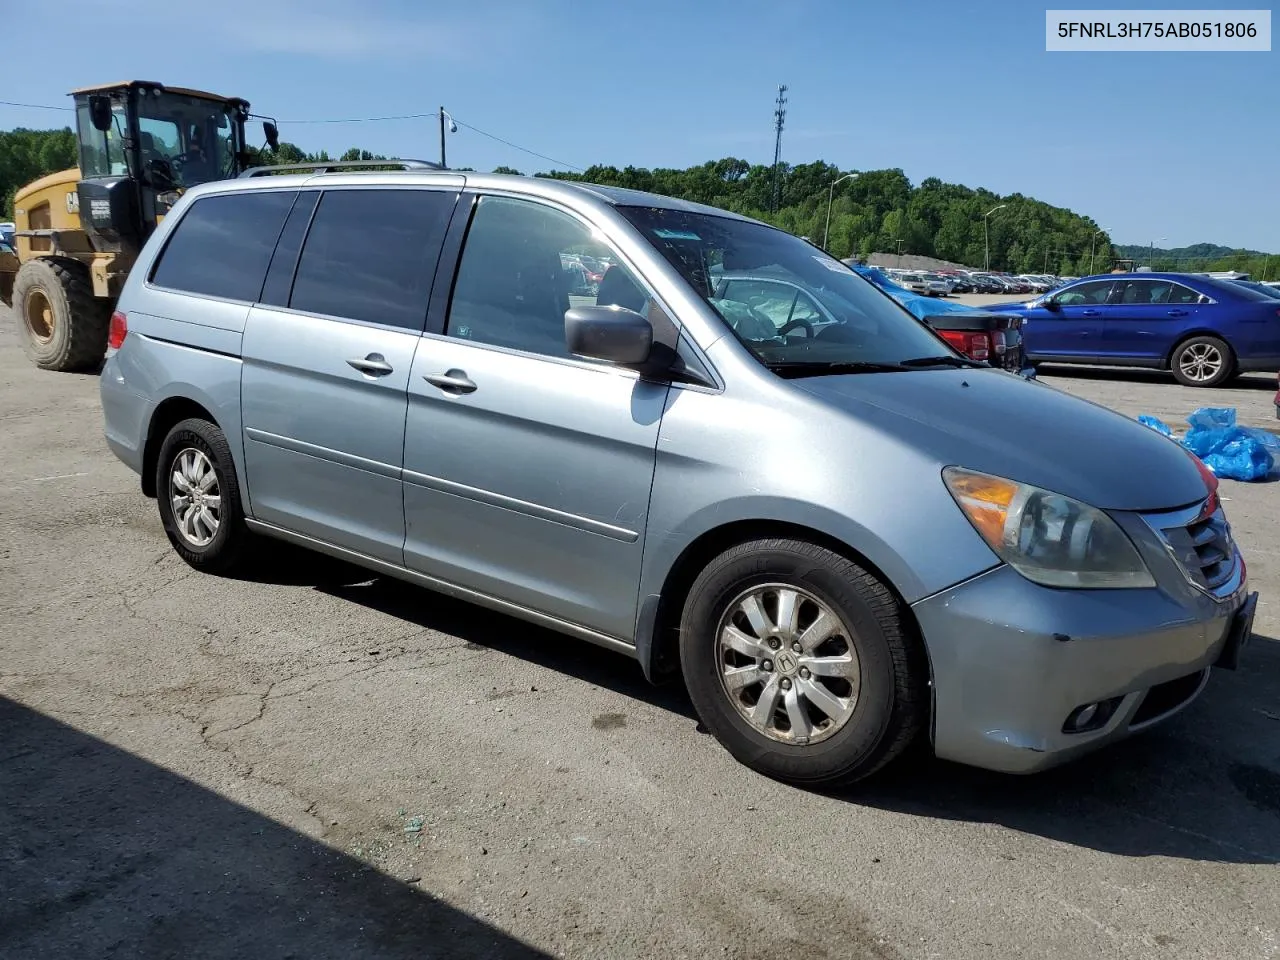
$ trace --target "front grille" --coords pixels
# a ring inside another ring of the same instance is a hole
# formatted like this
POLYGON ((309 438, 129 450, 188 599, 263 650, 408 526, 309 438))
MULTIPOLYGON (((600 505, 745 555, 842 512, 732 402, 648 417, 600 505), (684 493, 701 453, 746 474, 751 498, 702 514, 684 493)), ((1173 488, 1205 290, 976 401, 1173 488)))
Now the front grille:
POLYGON ((1229 579, 1233 571, 1234 559, 1229 529, 1224 521, 1215 523, 1214 517, 1207 517, 1194 522, 1185 528, 1194 550, 1196 558, 1194 574, 1198 571, 1205 587, 1211 590, 1218 588, 1229 579))
POLYGON ((1165 516, 1155 525, 1175 558, 1191 581, 1206 592, 1215 593, 1229 583, 1236 571, 1237 555, 1229 525, 1220 506, 1207 515, 1203 504, 1200 509, 1173 516, 1165 516))
POLYGON ((1139 707, 1130 720, 1130 726, 1141 725, 1171 712, 1184 704, 1196 695, 1202 685, 1205 671, 1201 670, 1167 682, 1155 685, 1148 690, 1139 707))

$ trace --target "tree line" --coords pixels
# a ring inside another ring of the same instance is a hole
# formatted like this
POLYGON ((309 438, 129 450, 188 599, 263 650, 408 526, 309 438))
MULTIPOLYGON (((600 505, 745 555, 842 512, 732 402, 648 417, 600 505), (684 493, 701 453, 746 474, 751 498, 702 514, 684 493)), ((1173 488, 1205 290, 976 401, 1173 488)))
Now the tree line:
MULTIPOLYGON (((822 161, 784 166, 778 169, 737 158, 726 158, 683 169, 593 166, 582 172, 548 171, 533 176, 588 182, 647 191, 719 207, 760 219, 821 244, 827 235, 827 206, 832 184, 849 173, 857 174, 834 187, 827 249, 838 257, 894 253, 925 255, 980 268, 989 261, 993 270, 1077 275, 1108 270, 1119 250, 1092 219, 1017 193, 1003 196, 985 189, 947 183, 933 176, 914 186, 901 169, 848 171, 822 161)), ((37 177, 76 165, 76 140, 71 130, 16 130, 0 133, 0 195, 5 219, 11 218, 13 191, 37 177)), ((254 163, 275 164, 388 159, 354 146, 336 158, 323 151, 310 153, 283 141, 276 152, 249 147, 254 163)), ((1223 248, 1206 248, 1203 260, 1177 261, 1177 270, 1246 269, 1258 276, 1265 269, 1264 254, 1248 251, 1212 256, 1223 248)), ((518 174, 516 169, 500 166, 495 172, 518 174)))

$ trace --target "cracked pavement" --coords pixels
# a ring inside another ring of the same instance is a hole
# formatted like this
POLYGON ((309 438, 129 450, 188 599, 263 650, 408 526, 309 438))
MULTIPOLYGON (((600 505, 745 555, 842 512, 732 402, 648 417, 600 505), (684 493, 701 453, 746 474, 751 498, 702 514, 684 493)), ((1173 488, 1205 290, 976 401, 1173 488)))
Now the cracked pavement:
MULTIPOLYGON (((249 577, 228 580, 194 573, 167 546, 152 502, 103 444, 96 377, 37 372, 20 354, 8 312, 0 310, 0 957, 686 957, 933 958, 1076 957, 1280 957, 1280 653, 1277 610, 1276 484, 1222 486, 1262 604, 1242 671, 1216 674, 1201 700, 1163 728, 1039 778, 1008 778, 917 758, 856 791, 833 797, 786 788, 744 770, 698 728, 682 690, 650 687, 627 658, 285 546, 264 546, 249 577)), ((1045 382, 1132 412, 1170 402, 1161 383, 1120 373, 1054 376, 1045 382)), ((1229 392, 1246 420, 1264 417, 1271 395, 1249 385, 1229 392)))

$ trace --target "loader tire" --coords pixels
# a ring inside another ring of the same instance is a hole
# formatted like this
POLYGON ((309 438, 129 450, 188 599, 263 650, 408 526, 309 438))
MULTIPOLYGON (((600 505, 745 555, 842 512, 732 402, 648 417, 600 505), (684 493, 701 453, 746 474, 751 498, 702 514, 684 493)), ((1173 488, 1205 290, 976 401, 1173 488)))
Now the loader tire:
POLYGON ((82 372, 96 369, 103 359, 106 349, 110 315, 107 302, 94 297, 92 285, 87 269, 77 261, 43 258, 29 261, 21 266, 14 281, 13 304, 25 353, 41 369, 64 372, 82 372))

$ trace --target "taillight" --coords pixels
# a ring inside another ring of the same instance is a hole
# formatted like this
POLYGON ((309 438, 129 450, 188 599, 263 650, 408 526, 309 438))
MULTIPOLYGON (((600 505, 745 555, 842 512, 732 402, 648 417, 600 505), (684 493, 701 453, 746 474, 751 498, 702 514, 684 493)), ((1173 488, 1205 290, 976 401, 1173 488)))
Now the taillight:
POLYGON ((108 337, 108 348, 118 350, 122 345, 127 335, 128 330, 126 313, 116 310, 111 316, 108 337))
POLYGON ((972 359, 982 361, 988 360, 991 350, 991 342, 987 332, 944 331, 938 331, 949 344, 972 359))

